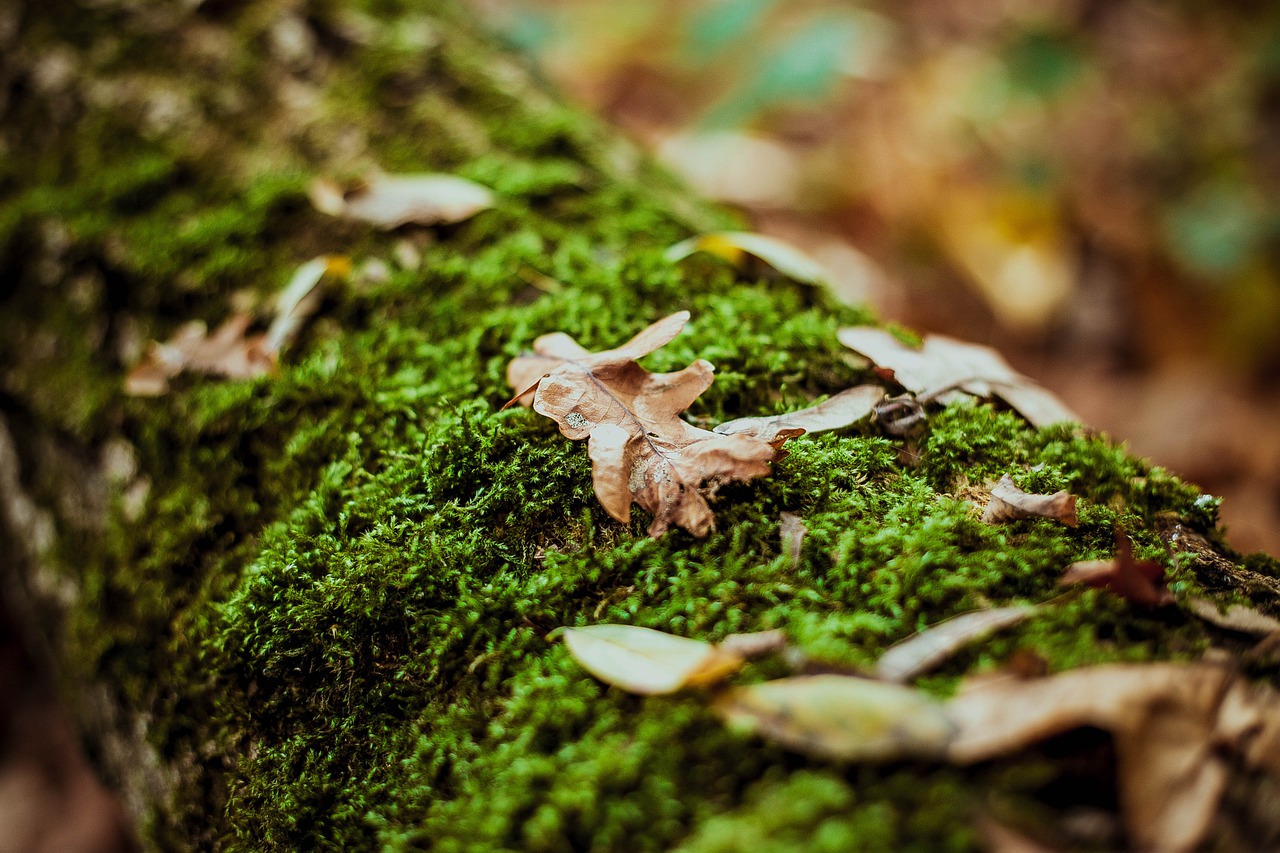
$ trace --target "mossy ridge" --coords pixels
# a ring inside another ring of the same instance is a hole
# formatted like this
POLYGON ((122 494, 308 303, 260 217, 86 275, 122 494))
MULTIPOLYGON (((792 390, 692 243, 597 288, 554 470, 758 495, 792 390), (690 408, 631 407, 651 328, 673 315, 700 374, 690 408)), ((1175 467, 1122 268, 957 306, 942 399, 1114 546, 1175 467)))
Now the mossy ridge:
MULTIPOLYGON (((717 534, 700 543, 680 534, 647 541, 639 518, 625 534, 603 516, 590 492, 585 454, 530 411, 494 412, 506 394, 500 365, 538 332, 570 328, 590 345, 606 346, 677 305, 692 305, 695 320, 654 369, 670 369, 709 349, 736 379, 722 397, 713 388, 694 417, 721 418, 729 404, 753 411, 784 409, 860 378, 831 335, 839 311, 805 309, 805 291, 777 283, 743 291, 722 279, 694 298, 674 290, 680 278, 668 268, 655 268, 649 280, 586 279, 565 293, 477 318, 471 344, 424 349, 381 335, 385 353, 357 334, 359 357, 400 366, 412 351, 426 384, 384 382, 373 410, 414 412, 408 435, 393 428, 360 437, 363 466, 353 461, 330 468, 323 486, 266 536, 251 573, 222 611, 223 678, 253 691, 255 710, 272 723, 255 728, 256 753, 228 814, 253 844, 282 845, 337 838, 350 847, 389 844, 550 850, 566 843, 602 850, 624 838, 638 849, 667 848, 709 815, 734 806, 780 753, 727 734, 694 700, 636 700, 604 690, 541 636, 557 625, 620 620, 713 640, 734 631, 782 627, 809 653, 864 666, 887 644, 930 622, 983 603, 1051 598, 1058 570, 1071 560, 1107 552, 1117 519, 1137 521, 1160 507, 1189 512, 1197 493, 1174 482, 1153 501, 1131 493, 1131 471, 1166 480, 1120 454, 1112 471, 1100 466, 1106 444, 1057 431, 1031 432, 1016 416, 979 405, 955 405, 935 419, 916 471, 899 464, 895 444, 868 431, 800 440, 773 478, 725 492, 717 534), (973 508, 936 487, 964 469, 977 475, 1041 464, 1040 479, 1069 481, 1090 497, 1077 532, 1044 521, 994 529, 978 522, 973 508), (792 567, 778 554, 778 513, 800 511, 811 529, 803 561, 792 567), (975 433, 996 435, 980 453, 971 447, 975 433), (1076 458, 1095 466, 1083 475, 1071 468, 1076 458), (584 790, 617 794, 588 802, 584 790), (973 459, 972 470, 956 464, 960 452, 973 459), (493 355, 502 328, 513 334, 493 355), (304 778, 280 787, 299 767, 304 778)), ((1204 632, 1090 593, 965 656, 929 686, 945 692, 957 672, 1002 660, 1016 644, 1029 645, 1061 667, 1091 662, 1193 656, 1204 648, 1204 632)), ((947 844, 973 798, 947 799, 926 780, 909 804, 884 793, 877 772, 850 783, 844 771, 828 768, 861 801, 904 815, 927 803, 948 814, 926 838, 912 821, 901 821, 899 843, 947 844)))
MULTIPOLYGON (((1199 519, 1195 491, 1098 440, 1027 428, 1015 417, 982 405, 956 405, 934 418, 914 468, 899 463, 897 445, 866 429, 798 441, 773 478, 724 491, 717 534, 699 543, 678 532, 656 542, 607 520, 592 497, 585 453, 528 410, 500 413, 505 362, 543 331, 566 330, 591 347, 611 346, 672 309, 693 309, 689 331, 646 361, 667 370, 706 356, 720 367, 716 383, 689 412, 698 421, 783 410, 865 378, 834 340, 835 326, 870 319, 786 282, 742 283, 705 258, 672 268, 658 250, 686 234, 665 177, 623 158, 591 122, 472 57, 489 54, 446 12, 435 18, 380 2, 307 7, 332 66, 314 80, 262 55, 274 11, 218 3, 241 48, 197 64, 160 29, 117 28, 136 47, 105 60, 109 72, 164 71, 192 86, 203 117, 190 132, 142 133, 132 111, 89 108, 74 145, 15 146, 2 180, 27 188, 2 207, 0 254, 23 281, 7 304, 61 332, 58 358, 32 362, 22 323, 3 322, 25 383, 5 390, 44 421, 90 441, 123 423, 152 486, 143 522, 116 519, 110 553, 85 562, 68 542, 66 560, 87 583, 71 638, 83 673, 103 673, 154 720, 149 739, 164 754, 198 767, 146 831, 163 846, 213 835, 239 849, 592 849, 722 848, 735 831, 758 831, 780 850, 796 839, 871 849, 969 847, 968 810, 985 793, 1026 797, 1040 776, 916 767, 842 769, 809 762, 727 732, 692 698, 636 700, 604 689, 541 637, 556 625, 618 620, 715 640, 733 631, 782 627, 810 654, 859 665, 917 627, 987 602, 1047 599, 1063 563, 1108 552, 1116 520, 1138 531, 1160 511, 1199 519), (318 170, 357 171, 375 163, 389 169, 449 169, 496 187, 500 205, 421 244, 423 265, 338 293, 274 378, 238 384, 188 378, 164 401, 121 401, 118 361, 100 359, 101 336, 82 334, 104 310, 158 335, 183 318, 219 319, 235 289, 270 294, 298 262, 322 251, 383 258, 397 238, 319 216, 304 201, 305 180, 318 170), (1069 487, 1086 497, 1078 532, 1035 521, 989 529, 954 494, 1012 468, 1025 486, 1069 487), (23 252, 49 257, 50 228, 73 246, 60 269, 89 279, 83 298, 51 301, 23 252), (274 93, 297 78, 317 85, 322 106, 296 135, 274 93), (802 560, 792 567, 778 554, 777 514, 798 511, 811 529, 802 560), (364 45, 343 35, 342 10, 356 7, 400 21, 364 45), (349 161, 336 154, 345 126, 366 128, 369 151, 349 161), (564 293, 540 296, 518 276, 523 266, 564 283, 564 293), (223 755, 243 756, 228 783, 223 755)), ((1193 657, 1207 642, 1200 627, 1088 593, 960 656, 926 686, 946 693, 959 673, 995 663, 1026 644, 1061 668, 1100 660, 1193 657)), ((93 34, 107 12, 62 5, 93 34)), ((1139 552, 1158 556, 1154 534, 1138 532, 1139 552)), ((80 35, 32 32, 32 45, 80 35)), ((692 207, 696 221, 720 225, 720 215, 692 207)))

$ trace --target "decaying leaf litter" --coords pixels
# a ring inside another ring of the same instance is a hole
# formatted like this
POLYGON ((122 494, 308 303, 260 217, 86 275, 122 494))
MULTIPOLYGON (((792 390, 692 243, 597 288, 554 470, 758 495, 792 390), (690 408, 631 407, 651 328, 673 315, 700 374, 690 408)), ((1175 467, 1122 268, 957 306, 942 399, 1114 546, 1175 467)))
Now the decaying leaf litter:
MULTIPOLYGON (((1190 850, 1205 836, 1232 769, 1222 750, 1255 771, 1280 776, 1280 704, 1274 691, 1250 687, 1222 667, 1184 664, 1088 667, 1044 678, 989 677, 945 703, 905 685, 964 646, 1033 616, 1037 608, 1022 604, 969 613, 933 627, 886 651, 870 676, 801 675, 753 685, 722 687, 750 658, 786 649, 781 632, 733 636, 718 646, 632 626, 604 625, 564 629, 565 644, 592 674, 631 693, 660 694, 691 688, 708 689, 711 707, 729 723, 818 758, 846 761, 925 760, 964 764, 995 758, 1083 724, 1104 728, 1116 737, 1125 821, 1134 844, 1151 849, 1190 850)), ((713 381, 712 365, 702 360, 672 374, 652 374, 637 362, 675 337, 689 318, 683 311, 652 324, 615 350, 593 353, 559 332, 538 338, 532 354, 512 361, 507 375, 518 402, 554 419, 569 439, 587 439, 596 493, 609 515, 626 522, 632 501, 653 513, 653 537, 675 525, 701 537, 715 524, 708 500, 723 483, 763 477, 784 455, 783 444, 807 432, 840 429, 869 417, 885 400, 885 389, 874 384, 848 389, 797 413, 733 419, 707 432, 678 417, 713 381)), ((128 380, 130 394, 158 394, 183 369, 239 379, 265 374, 318 305, 317 286, 325 276, 346 274, 350 261, 330 255, 304 264, 279 296, 266 332, 248 335, 253 317, 237 313, 210 335, 198 324, 185 325, 168 344, 156 344, 128 380)), ((839 339, 880 366, 882 377, 907 388, 911 403, 946 402, 961 393, 1000 398, 1037 426, 1076 420, 1053 396, 1011 370, 994 351, 933 336, 916 350, 879 329, 843 329, 839 339)), ((450 176, 406 176, 370 180, 351 191, 318 181, 311 192, 319 210, 385 227, 459 221, 492 204, 488 190, 450 176)), ((1115 558, 1072 564, 1061 581, 1103 587, 1142 607, 1174 603, 1158 563, 1134 561, 1128 539, 1118 532, 1115 558)), ((671 260, 703 249, 733 260, 751 254, 797 280, 819 283, 821 273, 782 245, 733 233, 699 237, 671 250, 671 260)), ((1041 516, 1075 526, 1075 497, 1069 494, 1027 495, 1006 474, 993 490, 982 520, 996 524, 1041 516)), ((1241 605, 1224 611, 1202 598, 1189 603, 1190 610, 1219 628, 1273 636, 1280 623, 1241 605)), ((792 561, 798 561, 805 531, 802 518, 788 513, 783 516, 783 543, 792 561)))
POLYGON ((714 645, 632 626, 600 625, 564 631, 571 654, 594 675, 627 691, 646 695, 700 687, 710 708, 730 726, 817 759, 844 762, 922 761, 969 765, 1016 754, 1040 742, 1082 727, 1100 728, 1114 737, 1118 756, 1117 773, 1123 819, 1134 849, 1180 851, 1195 850, 1208 834, 1233 774, 1260 773, 1280 785, 1280 691, 1247 683, 1231 666, 1208 663, 1103 664, 1037 678, 991 672, 962 685, 959 694, 945 701, 903 684, 959 644, 1031 616, 1034 609, 1022 606, 967 615, 933 629, 944 635, 921 644, 929 631, 883 655, 873 675, 800 675, 740 686, 720 684, 740 668, 744 660, 714 645))
MULTIPOLYGON (((324 255, 302 264, 275 299, 265 332, 250 333, 256 319, 244 310, 235 313, 211 333, 203 322, 193 321, 183 325, 164 343, 153 342, 144 357, 126 377, 126 393, 137 396, 155 396, 167 393, 170 380, 184 371, 232 379, 251 379, 274 371, 281 350, 290 343, 319 307, 321 291, 318 287, 326 277, 341 278, 351 273, 351 260, 341 255, 324 255)), ((444 174, 389 175, 378 173, 348 186, 327 178, 316 178, 308 191, 315 209, 328 215, 363 222, 387 231, 407 225, 437 225, 461 222, 494 205, 496 198, 490 189, 459 176, 444 174)))
MULTIPOLYGON (((666 667, 671 670, 661 692, 695 686, 709 690, 709 705, 728 723, 817 758, 844 761, 942 760, 962 765, 997 758, 1083 725, 1110 731, 1117 744, 1122 809, 1129 838, 1140 849, 1191 850, 1207 836, 1232 771, 1222 749, 1244 759, 1251 770, 1279 774, 1259 757, 1252 739, 1264 717, 1280 730, 1280 693, 1249 686, 1236 673, 1206 664, 1103 665, 1040 678, 989 676, 946 703, 905 685, 972 642, 1032 617, 1038 608, 1022 604, 965 614, 931 628, 885 652, 871 675, 801 675, 745 686, 720 686, 742 664, 706 643, 680 665, 647 659, 641 670, 666 667)), ((844 329, 840 340, 878 363, 883 378, 904 386, 921 414, 926 401, 955 399, 960 393, 1001 398, 1036 426, 1078 420, 1048 392, 1012 371, 993 350, 932 337, 916 350, 878 329, 844 329)), ((1069 565, 1060 582, 1105 588, 1141 608, 1175 603, 1158 562, 1134 560, 1129 539, 1117 529, 1115 558, 1069 565)), ((877 385, 851 389, 799 414, 735 420, 714 428, 720 434, 758 434, 768 440, 814 427, 838 429, 874 413, 886 398, 877 385), (823 406, 834 412, 827 425, 823 406)), ((982 521, 993 525, 1043 517, 1074 528, 1078 522, 1076 497, 1064 491, 1048 495, 1023 493, 1006 472, 992 490, 982 521)), ((548 359, 590 356, 586 351, 559 354, 543 340, 532 359, 508 375, 513 388, 525 403, 561 365, 548 359)), ((782 544, 792 563, 798 559, 804 535, 803 519, 787 512, 782 517, 782 544)), ((1269 626, 1268 618, 1247 609, 1201 616, 1220 626, 1269 626)), ((606 674, 571 646, 571 652, 603 680, 627 689, 627 658, 615 655, 606 674)), ((678 258, 705 245, 691 240, 668 255, 678 258)), ((716 235, 710 250, 724 253, 716 235)), ((559 405, 560 418, 572 409, 559 405)), ((1207 609, 1193 601, 1192 612, 1207 609)))

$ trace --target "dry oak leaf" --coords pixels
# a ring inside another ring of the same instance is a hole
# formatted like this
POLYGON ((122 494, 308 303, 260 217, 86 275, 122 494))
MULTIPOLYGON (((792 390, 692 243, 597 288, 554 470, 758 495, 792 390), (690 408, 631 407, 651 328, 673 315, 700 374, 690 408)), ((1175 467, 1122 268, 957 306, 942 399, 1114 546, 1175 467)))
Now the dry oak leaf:
POLYGON ((1164 569, 1159 563, 1147 560, 1139 561, 1134 559, 1130 540, 1122 531, 1116 530, 1116 556, 1109 560, 1092 560, 1075 562, 1068 567, 1059 581, 1060 586, 1081 583, 1092 587, 1105 589, 1131 602, 1147 608, 1153 608, 1171 604, 1176 600, 1165 586, 1164 569))
POLYGON ((1021 519, 1040 517, 1061 522, 1071 528, 1077 525, 1076 497, 1065 491, 1059 491, 1050 495, 1028 494, 1019 489, 1009 474, 1004 474, 992 491, 990 500, 982 515, 982 521, 989 524, 1005 523, 1021 519))
POLYGON ((1079 422, 1080 418, 1048 390, 1015 371, 999 353, 990 347, 968 343, 940 335, 926 335, 920 348, 909 346, 884 329, 873 327, 848 327, 839 330, 838 337, 842 344, 892 372, 896 382, 915 394, 927 394, 945 404, 961 397, 961 392, 984 398, 999 397, 1035 427, 1041 427, 1060 422, 1079 422))
POLYGON ((654 515, 648 533, 657 538, 674 525, 702 538, 714 528, 714 515, 703 492, 710 496, 723 483, 750 480, 770 473, 771 463, 782 457, 781 444, 804 430, 782 428, 770 442, 748 434, 722 435, 690 425, 678 416, 713 382, 713 366, 702 359, 677 372, 657 374, 645 370, 636 361, 672 340, 690 319, 684 310, 655 322, 618 348, 596 353, 588 351, 566 334, 554 333, 537 338, 532 355, 517 357, 508 365, 507 378, 519 402, 556 421, 563 435, 573 440, 587 439, 595 493, 609 516, 628 523, 633 501, 654 515))
POLYGON ((668 694, 687 687, 716 683, 740 668, 744 662, 743 656, 707 643, 637 626, 603 624, 579 628, 565 628, 563 634, 566 646, 576 661, 600 680, 633 693, 645 695, 668 694))

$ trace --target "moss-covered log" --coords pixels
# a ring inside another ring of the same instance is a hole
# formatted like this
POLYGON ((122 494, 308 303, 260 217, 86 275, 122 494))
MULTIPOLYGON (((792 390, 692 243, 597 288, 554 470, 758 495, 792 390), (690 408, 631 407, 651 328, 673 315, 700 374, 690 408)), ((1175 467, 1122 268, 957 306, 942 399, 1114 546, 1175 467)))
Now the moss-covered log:
MULTIPOLYGON (((973 845, 972 812, 995 799, 1040 813, 1060 803, 1062 766, 1033 755, 963 771, 927 763, 853 768, 805 760, 722 727, 695 698, 634 698, 596 683, 545 637, 556 626, 619 621, 705 638, 780 627, 810 656, 861 666, 917 627, 987 603, 1049 600, 1064 564, 1110 553, 1116 524, 1132 532, 1139 554, 1168 564, 1180 595, 1200 587, 1275 607, 1280 567, 1262 556, 1244 560, 1220 544, 1211 499, 1104 440, 1063 427, 1037 431, 989 404, 955 405, 936 413, 909 449, 869 427, 795 441, 772 477, 721 491, 713 535, 646 538, 644 517, 625 527, 605 517, 592 494, 587 453, 530 410, 505 410, 504 365, 544 331, 567 330, 588 346, 609 347, 674 309, 694 312, 687 332, 648 360, 655 370, 710 358, 719 377, 689 413, 696 421, 783 411, 869 377, 834 337, 837 326, 871 318, 786 280, 746 281, 715 261, 665 262, 662 249, 695 231, 732 222, 685 193, 626 144, 547 93, 523 67, 469 27, 465 10, 390 0, 259 2, 51 1, 0 8, 0 479, 6 588, 78 709, 93 756, 124 795, 146 841, 159 848, 528 850, 961 849, 973 845), (270 376, 244 382, 182 376, 164 398, 128 398, 122 380, 145 346, 191 318, 217 323, 235 307, 268 299, 308 257, 347 253, 357 268, 270 376), (499 204, 460 225, 386 233, 317 213, 305 196, 312 177, 358 175, 372 170, 453 172, 494 188, 499 204), (1082 497, 1077 529, 1042 521, 984 526, 966 494, 1007 471, 1029 490, 1068 489, 1082 497), (809 530, 799 561, 782 552, 779 513, 801 514, 809 530)), ((1213 643, 1238 642, 1173 609, 1148 614, 1097 591, 1049 607, 1020 627, 961 654, 923 687, 945 695, 960 675, 1030 648, 1058 669, 1096 661, 1198 658, 1213 643)))

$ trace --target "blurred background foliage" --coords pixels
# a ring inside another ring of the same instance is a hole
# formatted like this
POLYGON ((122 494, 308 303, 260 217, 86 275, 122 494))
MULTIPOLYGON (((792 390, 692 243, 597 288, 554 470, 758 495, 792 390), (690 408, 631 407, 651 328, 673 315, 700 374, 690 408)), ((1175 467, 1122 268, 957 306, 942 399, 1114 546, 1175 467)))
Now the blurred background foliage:
POLYGON ((755 229, 796 242, 827 265, 844 297, 872 303, 888 319, 998 345, 1024 370, 1056 388, 1090 421, 1226 498, 1225 517, 1237 546, 1280 552, 1280 52, 1280 3, 1130 0, 909 0, 856 3, 821 0, 473 0, 492 26, 533 57, 552 82, 647 145, 704 193, 745 210, 755 229))

